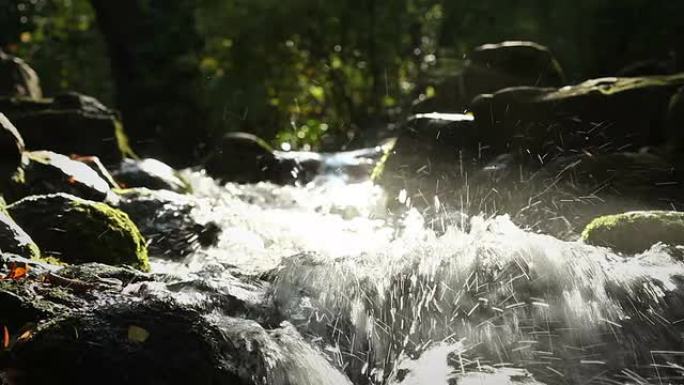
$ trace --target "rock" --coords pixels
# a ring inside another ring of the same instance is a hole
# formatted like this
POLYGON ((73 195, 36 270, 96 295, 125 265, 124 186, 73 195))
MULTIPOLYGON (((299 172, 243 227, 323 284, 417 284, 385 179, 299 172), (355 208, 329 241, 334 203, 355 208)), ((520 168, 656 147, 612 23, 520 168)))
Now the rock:
POLYGON ((72 156, 71 159, 81 162, 85 164, 95 171, 102 179, 106 181, 110 188, 115 189, 119 189, 120 187, 116 182, 111 174, 98 157, 94 156, 72 156))
POLYGON ((143 188, 120 190, 118 199, 113 200, 112 204, 127 214, 138 227, 145 238, 149 243, 148 247, 150 255, 170 259, 180 259, 203 247, 216 245, 221 229, 213 222, 202 223, 198 221, 194 212, 197 208, 197 204, 193 197, 163 190, 151 190, 143 188))
POLYGON ((577 234, 596 216, 640 209, 662 210, 677 207, 684 207, 684 190, 681 173, 676 170, 671 163, 655 154, 642 152, 587 155, 568 155, 549 160, 541 167, 532 165, 534 158, 524 159, 508 156, 490 164, 481 171, 471 176, 469 188, 460 190, 453 199, 457 200, 467 196, 471 205, 468 209, 474 214, 483 212, 489 215, 509 213, 517 224, 552 234, 560 238, 576 239, 577 234))
POLYGON ((479 146, 479 136, 472 118, 468 115, 454 114, 419 114, 409 119, 402 129, 394 145, 385 158, 379 161, 373 173, 373 179, 387 190, 389 196, 395 203, 400 191, 405 190, 407 194, 399 204, 404 205, 409 199, 411 205, 418 207, 431 206, 434 202, 434 195, 443 199, 452 192, 456 185, 463 181, 467 171, 484 155, 479 146))
POLYGON ((558 87, 564 84, 564 75, 560 65, 551 53, 549 49, 536 43, 524 41, 508 41, 497 44, 486 44, 476 48, 470 54, 462 75, 462 79, 465 97, 468 101, 480 94, 491 93, 505 88, 518 86, 558 87))
POLYGON ((241 384, 229 362, 221 333, 196 312, 172 305, 153 303, 149 304, 120 304, 55 320, 41 328, 28 342, 15 346, 10 366, 13 372, 20 376, 19 381, 25 385, 50 383, 59 384, 162 384, 241 384))
POLYGON ((6 54, 0 48, 0 96, 18 97, 34 99, 38 99, 42 98, 42 91, 39 79, 36 73, 26 62, 19 58, 6 54))
POLYGON ((81 199, 64 193, 27 197, 7 207, 8 211, 20 226, 26 230, 41 248, 44 255, 55 257, 66 263, 78 263, 97 262, 113 265, 129 265, 144 271, 149 270, 146 244, 138 229, 126 214, 105 204, 81 199))
POLYGON ((23 139, 14 125, 9 120, 6 116, 0 113, 0 194, 6 185, 21 166, 22 158, 22 153, 24 150, 24 144, 23 139))
POLYGON ((117 170, 116 168, 112 174, 118 184, 125 188, 144 187, 153 190, 168 190, 180 193, 187 193, 191 191, 189 184, 179 176, 178 172, 166 164, 154 159, 144 159, 140 160, 124 159, 117 170))
POLYGON ((0 253, 10 253, 22 256, 26 258, 36 258, 40 256, 40 251, 29 235, 20 227, 14 221, 9 215, 0 209, 0 253))
POLYGON ((673 246, 678 245, 684 245, 684 213, 672 211, 635 211, 621 214, 598 217, 589 224, 582 233, 582 240, 589 244, 600 246, 610 247, 617 251, 627 254, 635 254, 646 250, 658 242, 673 246))
POLYGON ((681 153, 681 150, 684 149, 684 87, 681 87, 671 98, 668 106, 667 119, 668 143, 674 153, 681 153))
POLYGON ((30 195, 41 195, 62 192, 77 196, 84 199, 99 201, 103 201, 110 192, 110 185, 99 176, 97 172, 87 165, 63 155, 48 151, 25 152, 25 162, 22 172, 13 179, 8 196, 14 201, 30 195))
POLYGON ((67 310, 58 304, 54 304, 42 298, 33 289, 33 282, 24 279, 22 280, 0 280, 0 305, 4 309, 0 314, 0 324, 15 332, 23 328, 28 324, 34 324, 38 322, 58 315, 67 310))
POLYGON ((106 108, 94 98, 73 93, 58 96, 53 99, 43 99, 36 101, 20 99, 0 99, 0 108, 16 125, 24 138, 28 148, 32 149, 49 150, 68 155, 76 154, 83 155, 96 155, 107 165, 115 165, 122 161, 124 155, 133 155, 117 113, 106 108))
POLYGON ((267 181, 278 184, 292 184, 297 181, 300 168, 296 161, 291 159, 278 158, 267 143, 253 135, 245 133, 227 133, 219 142, 214 150, 205 161, 205 168, 209 175, 224 182, 249 183, 255 183, 267 181))
POLYGON ((671 95, 684 84, 684 74, 668 76, 658 76, 634 78, 606 78, 589 80, 577 85, 564 87, 558 90, 524 87, 504 89, 491 95, 481 95, 473 101, 472 107, 478 127, 490 137, 495 133, 500 137, 493 144, 497 152, 508 152, 518 148, 544 154, 544 149, 559 147, 565 150, 599 148, 604 152, 630 150, 635 151, 644 146, 663 144, 666 137, 665 118, 671 95))
POLYGON ((112 384, 244 384, 248 385, 307 384, 347 385, 351 384, 322 357, 305 343, 290 327, 267 332, 255 322, 227 317, 206 318, 196 311, 172 302, 152 301, 115 304, 57 319, 43 326, 29 339, 14 346, 10 361, 4 366, 5 373, 12 373, 22 385, 35 385, 49 383, 57 385, 112 384))

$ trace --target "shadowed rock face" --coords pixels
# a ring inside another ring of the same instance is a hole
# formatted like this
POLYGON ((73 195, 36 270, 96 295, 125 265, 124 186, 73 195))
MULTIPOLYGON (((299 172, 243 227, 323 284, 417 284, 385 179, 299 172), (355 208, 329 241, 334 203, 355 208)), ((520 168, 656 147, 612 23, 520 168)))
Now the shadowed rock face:
POLYGON ((31 100, 12 98, 0 98, 0 108, 12 121, 21 133, 29 149, 54 151, 66 155, 96 155, 107 165, 118 164, 123 158, 124 154, 128 155, 132 153, 117 113, 105 107, 94 98, 75 93, 57 95, 54 99, 31 100))
POLYGON ((17 225, 11 217, 2 211, 4 209, 0 207, 0 253, 10 253, 22 256, 28 258, 38 257, 40 254, 38 248, 29 235, 21 228, 17 225))
POLYGON ((22 155, 24 148, 24 143, 23 139, 16 128, 4 114, 0 113, 0 195, 2 192, 3 188, 12 176, 21 165, 22 155))
POLYGON ((633 78, 610 78, 592 79, 576 85, 555 89, 519 87, 505 89, 492 94, 481 95, 473 101, 473 110, 478 127, 483 131, 497 133, 501 137, 495 144, 499 150, 518 145, 540 150, 546 142, 564 149, 586 149, 590 147, 601 147, 603 152, 611 151, 638 150, 641 146, 659 145, 667 140, 666 116, 671 97, 684 83, 684 74, 633 78))
POLYGON ((230 385, 250 384, 239 379, 229 359, 228 347, 220 331, 208 322, 197 312, 168 303, 154 302, 149 304, 121 304, 58 319, 46 325, 29 341, 13 350, 15 358, 10 364, 13 383, 19 385, 58 384, 163 384, 168 385, 181 384, 230 385))
POLYGON ((38 99, 42 98, 42 92, 38 76, 34 70, 27 64, 23 60, 5 53, 0 48, 0 96, 19 97, 34 99, 38 99))
POLYGON ((213 177, 225 182, 248 183, 256 183, 264 181, 280 184, 292 184, 297 181, 301 168, 296 160, 277 156, 267 143, 253 135, 245 133, 229 133, 222 137, 213 151, 205 161, 206 172, 213 177))
POLYGON ((197 207, 197 202, 192 196, 161 190, 151 190, 144 188, 134 188, 120 191, 111 204, 123 211, 134 221, 149 244, 148 248, 151 256, 169 259, 181 259, 202 247, 208 247, 216 244, 221 230, 215 223, 201 223, 194 217, 193 212, 197 207))
POLYGON ((488 44, 477 47, 471 53, 462 77, 464 90, 468 100, 480 94, 489 93, 508 87, 519 86, 558 87, 564 84, 564 75, 560 65, 551 53, 548 48, 532 42, 522 41, 509 41, 496 44, 488 44))

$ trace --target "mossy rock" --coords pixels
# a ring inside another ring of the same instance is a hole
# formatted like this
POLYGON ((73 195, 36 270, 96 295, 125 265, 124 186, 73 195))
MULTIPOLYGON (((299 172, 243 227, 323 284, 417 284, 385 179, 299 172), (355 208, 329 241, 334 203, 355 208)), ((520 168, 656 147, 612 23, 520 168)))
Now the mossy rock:
POLYGON ((609 215, 596 218, 583 231, 581 238, 586 243, 599 246, 610 247, 619 252, 630 254, 642 252, 648 249, 653 245, 660 242, 669 245, 684 245, 684 212, 666 211, 636 211, 613 215, 609 215))
POLYGON ((145 240, 136 226, 126 214, 103 203, 84 200, 64 193, 29 197, 8 206, 8 210, 17 223, 27 231, 42 249, 45 255, 54 256, 67 263, 79 263, 96 262, 112 265, 129 265, 144 271, 149 271, 148 253, 145 240))
POLYGON ((473 100, 472 107, 478 128, 498 140, 491 144, 500 152, 513 150, 519 148, 545 154, 558 146, 566 150, 588 150, 592 153, 594 148, 605 151, 635 151, 644 146, 662 145, 668 138, 667 115, 671 97, 684 83, 684 74, 668 76, 656 76, 633 78, 603 78, 588 80, 582 83, 557 89, 526 87, 509 88, 490 94, 481 95, 473 100))

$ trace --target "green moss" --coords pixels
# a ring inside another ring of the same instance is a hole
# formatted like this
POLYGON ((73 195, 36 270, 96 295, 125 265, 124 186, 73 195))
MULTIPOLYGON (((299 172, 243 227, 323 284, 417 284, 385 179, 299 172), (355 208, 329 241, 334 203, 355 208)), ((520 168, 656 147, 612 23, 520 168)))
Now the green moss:
MULTIPOLYGON (((120 265, 131 264, 135 267, 143 271, 149 271, 150 269, 146 244, 145 240, 137 227, 130 219, 127 214, 104 203, 100 203, 88 202, 87 205, 77 201, 72 204, 74 209, 92 218, 94 222, 105 223, 107 227, 106 231, 110 231, 120 233, 122 237, 114 237, 107 243, 106 247, 115 252, 111 255, 118 255, 122 259, 106 261, 108 265, 120 265), (129 256, 132 258, 125 258, 130 248, 130 241, 135 245, 135 256, 129 256)), ((102 236, 101 229, 97 228, 98 234, 93 233, 92 235, 96 240, 102 236)))
POLYGON ((38 261, 36 262, 41 262, 52 265, 61 266, 67 266, 67 264, 55 257, 51 256, 43 256, 41 255, 31 259, 38 261))
POLYGON ((637 211, 620 214, 604 216, 595 219, 583 230, 581 238, 586 243, 599 246, 610 247, 617 251, 629 254, 645 251, 653 245, 659 242, 670 245, 679 245, 684 244, 684 213, 671 211, 637 211))
POLYGON ((29 234, 46 255, 53 256, 66 263, 80 263, 97 262, 110 265, 129 265, 144 271, 149 271, 148 253, 146 243, 138 228, 125 213, 102 203, 85 200, 61 193, 48 195, 27 197, 7 207, 16 222, 29 234))
POLYGON ((116 119, 115 124, 115 135, 119 149, 124 156, 134 159, 139 159, 139 158, 132 149, 130 145, 128 137, 124 129, 123 125, 119 119, 116 119))
POLYGON ((3 196, 1 194, 0 196, 0 214, 4 214, 8 216, 9 216, 9 212, 8 214, 6 207, 7 207, 7 204, 3 196))
POLYGON ((383 154, 376 164, 371 174, 371 180, 376 183, 377 183, 382 176, 388 159, 393 151, 396 144, 397 139, 394 138, 387 141, 383 146, 383 154))

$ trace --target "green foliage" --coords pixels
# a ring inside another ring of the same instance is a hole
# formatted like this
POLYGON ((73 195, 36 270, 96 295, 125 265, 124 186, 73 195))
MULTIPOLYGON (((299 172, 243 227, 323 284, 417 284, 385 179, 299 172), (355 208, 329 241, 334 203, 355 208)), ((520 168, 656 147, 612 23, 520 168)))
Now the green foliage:
POLYGON ((6 50, 27 60, 39 74, 43 88, 48 96, 67 90, 76 90, 94 96, 112 106, 113 98, 113 87, 107 54, 104 43, 98 32, 95 17, 88 0, 0 0, 0 42, 6 50))
POLYGON ((234 1, 202 0, 200 10, 200 28, 206 40, 205 58, 202 62, 212 100, 219 101, 214 117, 221 120, 214 125, 223 128, 251 131, 267 138, 276 138, 276 145, 286 143, 296 149, 323 142, 339 145, 350 141, 364 129, 383 125, 398 112, 397 107, 405 106, 415 88, 415 83, 434 56, 435 42, 441 7, 437 1, 423 0, 398 0, 387 2, 375 0, 329 2, 317 0, 298 0, 285 2, 277 0, 238 0, 234 1))
MULTIPOLYGON (((514 1, 378 0, 189 0, 188 6, 195 8, 197 27, 203 40, 200 61, 186 63, 197 67, 204 79, 200 92, 209 115, 207 124, 217 136, 226 131, 250 131, 268 140, 277 147, 324 149, 375 141, 379 131, 405 114, 413 99, 433 93, 437 84, 462 68, 465 55, 478 44, 515 39, 533 40, 551 47, 572 81, 613 74, 625 65, 644 59, 669 59, 675 54, 681 70, 684 32, 679 17, 684 9, 684 2, 664 0, 561 0, 557 1, 531 0, 514 1)), ((67 89, 75 89, 95 96, 112 105, 114 93, 108 61, 101 36, 96 32, 96 20, 88 0, 0 0, 0 44, 10 51, 24 57, 38 70, 48 95, 67 89)), ((159 31, 160 37, 140 36, 153 47, 173 44, 172 32, 159 31)))

